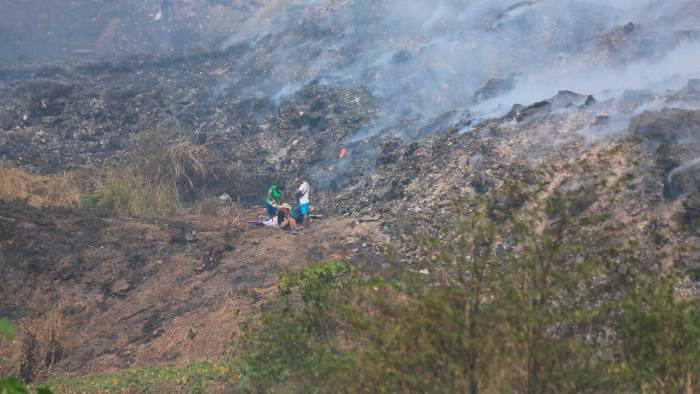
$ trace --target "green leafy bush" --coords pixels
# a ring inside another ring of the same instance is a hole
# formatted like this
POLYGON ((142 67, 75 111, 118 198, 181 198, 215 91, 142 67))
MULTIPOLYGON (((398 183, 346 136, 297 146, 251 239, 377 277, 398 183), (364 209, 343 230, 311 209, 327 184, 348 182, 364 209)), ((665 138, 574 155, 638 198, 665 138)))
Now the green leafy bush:
POLYGON ((700 299, 680 299, 674 295, 674 288, 677 281, 673 276, 654 284, 638 285, 632 288, 629 295, 622 303, 618 344, 619 360, 614 368, 619 380, 634 391, 675 392, 693 393, 700 390, 700 299))
POLYGON ((15 328, 13 324, 6 318, 4 317, 0 317, 0 335, 2 335, 5 339, 5 341, 10 342, 13 340, 15 333, 15 328))
POLYGON ((239 353, 244 355, 244 376, 241 382, 241 388, 258 391, 272 390, 309 392, 318 387, 318 382, 329 380, 338 369, 352 362, 352 352, 342 352, 342 345, 334 335, 337 329, 335 311, 339 309, 336 303, 342 294, 341 290, 346 284, 351 270, 350 266, 335 261, 313 265, 296 272, 282 274, 280 281, 281 297, 273 303, 260 319, 244 329, 243 335, 237 342, 239 353))

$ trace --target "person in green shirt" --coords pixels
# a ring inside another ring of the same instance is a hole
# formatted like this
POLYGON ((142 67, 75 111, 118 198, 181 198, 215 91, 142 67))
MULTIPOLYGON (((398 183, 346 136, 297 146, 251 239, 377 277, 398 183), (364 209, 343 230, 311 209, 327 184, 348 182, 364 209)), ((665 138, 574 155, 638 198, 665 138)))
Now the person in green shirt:
POLYGON ((275 216, 277 213, 278 207, 282 200, 283 196, 284 186, 272 185, 268 190, 266 198, 266 206, 268 215, 271 217, 275 216))

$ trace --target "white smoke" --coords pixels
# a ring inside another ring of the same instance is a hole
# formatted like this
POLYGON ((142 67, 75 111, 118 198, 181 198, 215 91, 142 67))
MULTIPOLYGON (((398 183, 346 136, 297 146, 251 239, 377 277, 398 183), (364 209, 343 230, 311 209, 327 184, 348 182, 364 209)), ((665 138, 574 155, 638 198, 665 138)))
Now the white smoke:
POLYGON ((482 116, 504 114, 514 103, 527 104, 547 98, 564 89, 610 98, 629 89, 663 89, 682 85, 687 79, 700 76, 695 66, 700 56, 700 47, 687 32, 695 29, 700 6, 692 1, 669 0, 661 8, 656 1, 642 0, 605 1, 601 0, 382 0, 304 0, 285 1, 277 0, 262 8, 237 35, 228 41, 228 45, 246 40, 265 47, 270 70, 261 85, 278 102, 311 81, 334 85, 363 85, 384 102, 384 117, 361 131, 362 136, 369 136, 406 117, 431 118, 451 110, 470 110, 482 116), (507 78, 517 74, 513 90, 477 105, 471 102, 474 92, 490 78, 507 78), (623 26, 632 21, 628 32, 623 26))

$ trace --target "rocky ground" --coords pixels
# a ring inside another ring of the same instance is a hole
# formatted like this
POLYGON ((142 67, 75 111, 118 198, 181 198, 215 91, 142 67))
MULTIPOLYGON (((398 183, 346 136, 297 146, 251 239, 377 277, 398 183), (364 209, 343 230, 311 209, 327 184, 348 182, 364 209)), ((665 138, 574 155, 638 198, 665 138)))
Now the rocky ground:
MULTIPOLYGON (((473 198, 483 195, 508 179, 519 179, 528 182, 541 182, 543 170, 545 182, 565 186, 581 160, 605 167, 593 171, 610 171, 611 179, 627 175, 634 180, 625 186, 619 201, 606 209, 614 211, 618 219, 628 223, 640 221, 628 236, 637 237, 651 249, 688 243, 697 249, 698 243, 696 224, 691 224, 698 195, 697 163, 693 160, 700 154, 697 144, 699 112, 694 110, 666 109, 659 111, 646 111, 630 118, 628 129, 614 136, 596 134, 606 132, 600 122, 607 122, 610 102, 597 103, 593 98, 568 92, 560 92, 557 96, 532 106, 515 108, 503 118, 493 119, 464 131, 456 125, 419 141, 394 138, 372 141, 379 147, 375 163, 376 171, 339 191, 335 196, 337 207, 346 212, 362 212, 382 219, 382 228, 397 241, 409 230, 435 234, 440 226, 440 218, 449 214, 449 205, 456 200, 473 198), (663 241, 651 241, 652 235, 656 236, 661 232, 663 241)), ((690 81, 687 87, 662 98, 670 104, 681 97, 685 104, 698 102, 697 81, 690 81)), ((675 256, 675 265, 698 267, 700 256, 696 254, 675 256)))

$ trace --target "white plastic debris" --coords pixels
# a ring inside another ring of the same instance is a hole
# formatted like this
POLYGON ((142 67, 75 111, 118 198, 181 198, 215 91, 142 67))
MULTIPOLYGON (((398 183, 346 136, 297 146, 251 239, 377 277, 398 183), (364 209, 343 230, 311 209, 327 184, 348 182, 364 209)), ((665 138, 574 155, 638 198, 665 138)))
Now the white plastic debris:
POLYGON ((233 199, 226 193, 225 193, 218 197, 218 198, 223 201, 230 201, 233 199))

